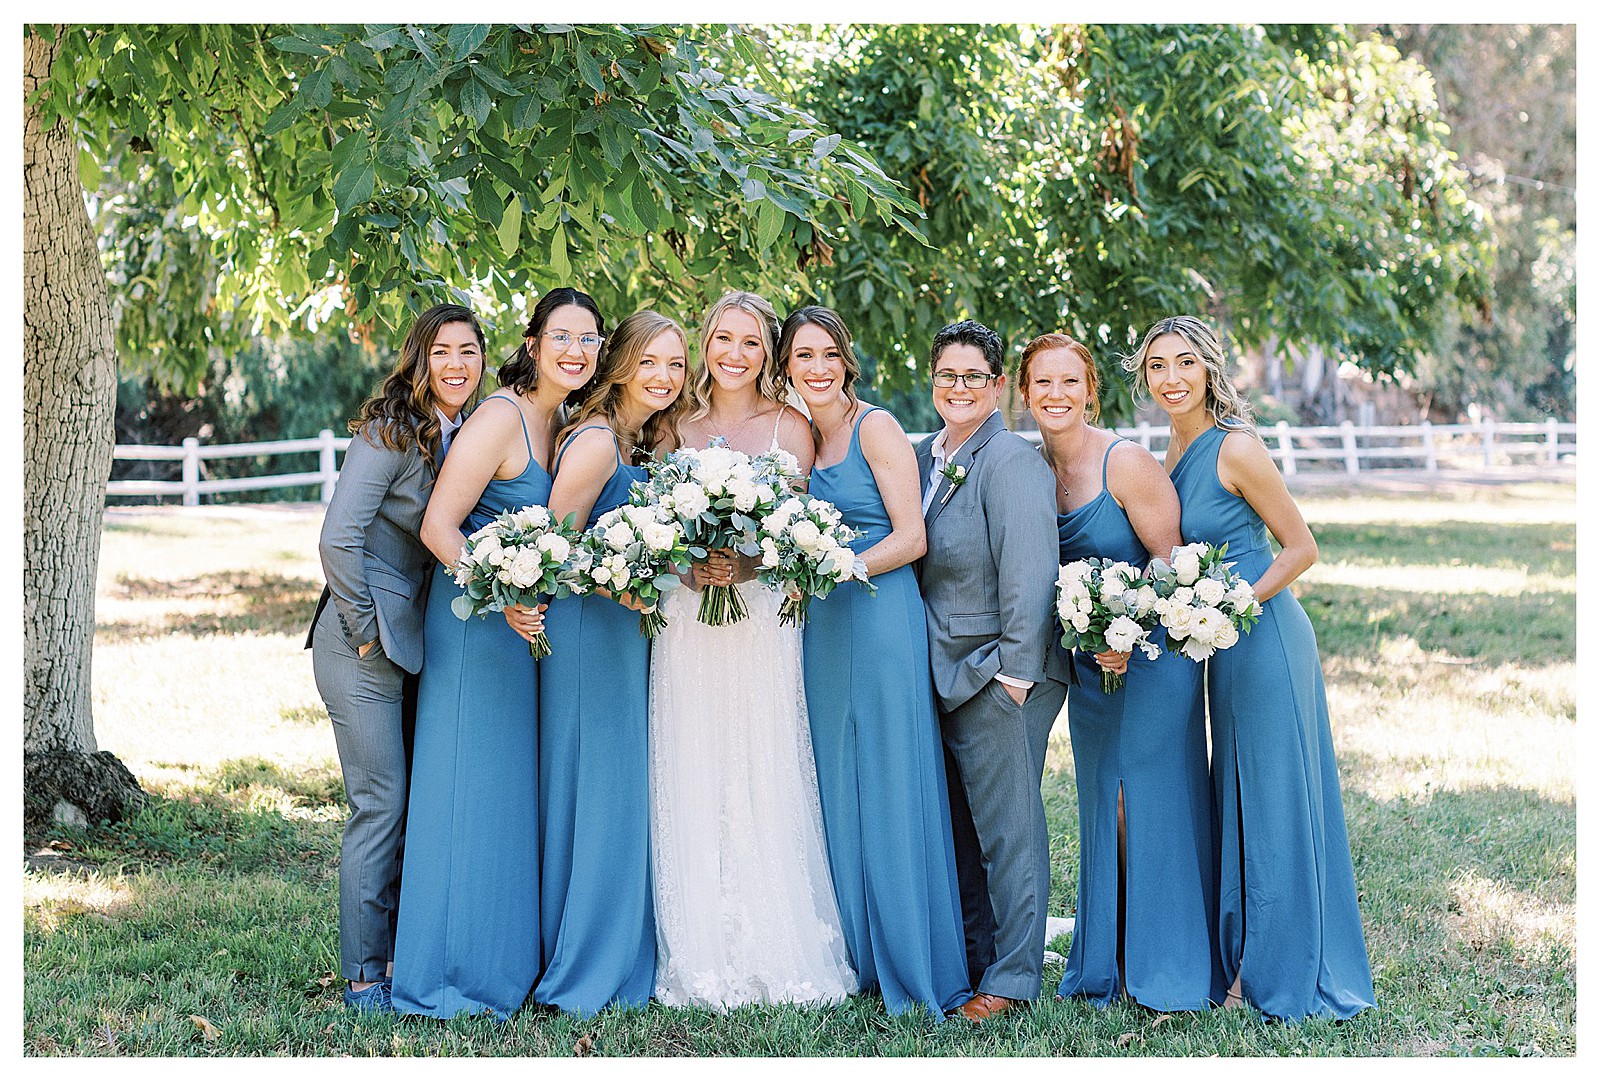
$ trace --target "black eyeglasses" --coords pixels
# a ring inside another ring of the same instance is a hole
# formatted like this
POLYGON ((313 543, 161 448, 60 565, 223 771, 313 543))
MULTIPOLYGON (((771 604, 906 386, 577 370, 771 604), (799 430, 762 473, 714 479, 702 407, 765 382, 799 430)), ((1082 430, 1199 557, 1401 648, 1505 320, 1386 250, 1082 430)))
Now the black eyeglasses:
POLYGON ((949 371, 939 371, 932 374, 932 382, 934 386, 945 388, 953 388, 959 379, 967 389, 980 389, 984 387, 990 382, 999 378, 997 374, 982 372, 957 373, 949 371))
MULTIPOLYGON (((578 344, 583 352, 592 354, 598 351, 604 340, 604 336, 593 334, 585 334, 577 337, 578 344)), ((574 336, 563 331, 545 332, 544 336, 550 340, 558 349, 565 351, 570 347, 574 336)))

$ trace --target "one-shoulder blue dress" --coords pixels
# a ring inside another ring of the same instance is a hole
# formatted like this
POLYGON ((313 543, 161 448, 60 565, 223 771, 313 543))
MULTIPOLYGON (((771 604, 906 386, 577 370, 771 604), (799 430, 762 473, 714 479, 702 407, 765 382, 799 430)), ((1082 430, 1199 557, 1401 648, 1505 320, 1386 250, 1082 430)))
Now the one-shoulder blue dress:
MULTIPOLYGON (((877 985, 889 1013, 927 1010, 937 1017, 962 1005, 970 994, 941 735, 933 697, 924 607, 913 568, 909 565, 872 577, 876 596, 851 580, 810 605, 803 641, 806 694, 829 859, 845 938, 863 988, 877 985)), ((863 553, 893 530, 873 473, 860 448, 859 428, 869 408, 858 417, 845 458, 833 466, 812 469, 809 492, 837 506, 846 525, 865 532, 850 547, 863 553)))
MULTIPOLYGON (((1224 996, 1216 956, 1215 846, 1206 745, 1202 666, 1166 649, 1164 633, 1159 627, 1150 637, 1164 651, 1153 661, 1135 649, 1122 688, 1109 694, 1102 691, 1099 667, 1089 653, 1073 652, 1077 682, 1068 689, 1068 718, 1078 790, 1080 855, 1075 925, 1059 996, 1080 996, 1099 1006, 1109 1005, 1124 991, 1141 1005, 1163 1012, 1204 1009, 1224 996), (1121 792, 1126 824, 1126 878, 1119 876, 1117 804, 1121 792)), ((1100 494, 1080 508, 1057 516, 1061 563, 1093 557, 1120 560, 1143 569, 1150 557, 1126 515, 1106 486, 1106 464, 1117 440, 1105 451, 1100 494)))
MULTIPOLYGON (((607 598, 590 594, 551 601, 544 622, 552 653, 541 662, 539 783, 542 947, 545 969, 534 989, 534 1000, 584 1017, 611 1005, 646 1006, 652 992, 655 969, 655 932, 650 874, 647 718, 649 641, 639 633, 639 613, 607 598)), ((645 478, 645 469, 625 464, 619 452, 615 469, 597 497, 584 528, 628 500, 631 483, 645 478)))
MULTIPOLYGON (((504 1019, 519 1009, 539 973, 539 880, 537 858, 537 671, 526 642, 496 613, 461 621, 449 606, 461 590, 443 567, 436 569, 425 614, 424 643, 396 943, 392 1001, 397 1012, 444 1018, 487 1010, 504 1019)), ((552 482, 528 446, 529 464, 515 479, 491 479, 461 529, 468 535, 503 512, 548 502, 552 482)), ((479 408, 504 400, 490 397, 479 408)))
MULTIPOLYGON (((1319 655, 1312 624, 1290 589, 1283 589, 1266 602, 1260 622, 1231 648, 1217 653, 1207 662, 1212 746, 1212 772, 1220 857, 1218 934, 1224 981, 1228 984, 1242 971, 1242 997, 1266 1014, 1285 1019, 1318 1016, 1346 1018, 1374 1005, 1374 993, 1361 923, 1319 655)), ((1224 488, 1217 477, 1217 458, 1227 431, 1213 426, 1194 440, 1171 470, 1182 506, 1181 530, 1185 541, 1228 545, 1227 559, 1248 581, 1256 581, 1274 559, 1265 525, 1247 501, 1224 488)))

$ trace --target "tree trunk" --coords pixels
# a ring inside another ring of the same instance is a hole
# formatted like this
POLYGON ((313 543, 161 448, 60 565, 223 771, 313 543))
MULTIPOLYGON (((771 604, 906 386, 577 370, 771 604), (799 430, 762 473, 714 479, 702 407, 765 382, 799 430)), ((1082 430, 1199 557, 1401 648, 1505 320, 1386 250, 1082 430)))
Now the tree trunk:
MULTIPOLYGON (((74 823, 119 817, 143 795, 130 773, 110 753, 98 751, 93 728, 90 669, 96 580, 105 492, 113 451, 116 363, 110 298, 77 171, 77 143, 69 123, 56 119, 45 129, 36 103, 25 100, 24 163, 24 711, 24 825, 35 826, 51 818, 74 823)), ((25 38, 24 93, 30 96, 47 77, 59 46, 30 29, 25 38)))

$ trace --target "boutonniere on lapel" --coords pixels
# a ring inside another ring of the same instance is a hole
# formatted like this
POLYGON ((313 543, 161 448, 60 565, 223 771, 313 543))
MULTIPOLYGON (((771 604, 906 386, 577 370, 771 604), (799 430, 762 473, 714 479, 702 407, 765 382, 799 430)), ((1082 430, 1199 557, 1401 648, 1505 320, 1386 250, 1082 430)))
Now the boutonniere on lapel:
POLYGON ((945 466, 940 472, 951 483, 940 502, 941 506, 949 500, 956 490, 963 485, 967 477, 967 469, 962 465, 951 463, 945 466))

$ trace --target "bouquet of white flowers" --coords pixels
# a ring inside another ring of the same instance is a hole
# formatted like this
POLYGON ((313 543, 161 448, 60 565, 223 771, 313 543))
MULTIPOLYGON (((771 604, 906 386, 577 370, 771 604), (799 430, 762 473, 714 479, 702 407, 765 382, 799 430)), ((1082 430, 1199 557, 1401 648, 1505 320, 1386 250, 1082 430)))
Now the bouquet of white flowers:
POLYGON ((802 493, 789 496, 760 521, 761 569, 756 573, 759 580, 785 595, 779 611, 780 623, 803 625, 811 598, 826 596, 838 583, 854 579, 862 582, 872 595, 877 589, 868 581, 865 564, 847 545, 863 533, 843 524, 840 512, 830 502, 802 493))
MULTIPOLYGON (((769 514, 797 471, 793 456, 782 451, 753 458, 718 441, 702 450, 682 449, 670 453, 663 462, 649 464, 649 480, 634 484, 632 503, 657 509, 679 522, 691 558, 702 561, 712 549, 730 549, 746 557, 759 554, 759 520, 769 514)), ((709 625, 723 625, 747 618, 747 610, 736 586, 710 586, 702 591, 698 618, 709 625)))
POLYGON ((1203 542, 1174 547, 1170 561, 1152 560, 1149 573, 1158 595, 1157 611, 1172 646, 1196 663, 1236 644, 1241 632, 1248 633, 1260 618, 1261 606, 1248 582, 1231 569, 1233 565, 1224 561, 1228 545, 1216 547, 1203 542))
MULTIPOLYGON (((452 571, 455 581, 465 592, 451 600, 451 611, 462 620, 515 605, 536 606, 541 596, 563 595, 560 573, 579 538, 570 520, 558 524, 546 508, 534 505, 503 513, 470 535, 452 571)), ((530 642, 530 653, 537 659, 551 655, 550 643, 542 631, 530 642)))
POLYGON ((581 595, 598 586, 608 589, 613 595, 632 594, 645 605, 640 617, 640 634, 651 639, 668 624, 658 607, 662 594, 682 584, 678 575, 688 570, 690 560, 680 523, 658 507, 624 505, 602 515, 581 538, 560 577, 560 583, 569 594, 581 595))
MULTIPOLYGON (((1160 654, 1159 647, 1150 641, 1149 634, 1159 624, 1157 592, 1136 567, 1125 562, 1098 558, 1071 561, 1059 568, 1056 589, 1056 610, 1063 632, 1061 643, 1064 647, 1096 654, 1112 650, 1131 653, 1137 647, 1151 660, 1160 654)), ((1102 691, 1112 694, 1123 685, 1125 676, 1101 669, 1102 691)))

